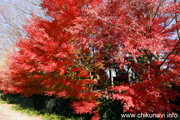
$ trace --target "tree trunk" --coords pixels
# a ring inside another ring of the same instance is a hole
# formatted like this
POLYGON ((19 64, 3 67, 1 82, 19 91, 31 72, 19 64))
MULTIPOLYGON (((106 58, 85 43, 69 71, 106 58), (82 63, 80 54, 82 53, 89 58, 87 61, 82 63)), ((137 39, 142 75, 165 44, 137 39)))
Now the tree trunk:
POLYGON ((112 67, 110 71, 111 73, 111 77, 110 75, 111 82, 111 86, 114 86, 114 81, 113 74, 113 70, 112 67))

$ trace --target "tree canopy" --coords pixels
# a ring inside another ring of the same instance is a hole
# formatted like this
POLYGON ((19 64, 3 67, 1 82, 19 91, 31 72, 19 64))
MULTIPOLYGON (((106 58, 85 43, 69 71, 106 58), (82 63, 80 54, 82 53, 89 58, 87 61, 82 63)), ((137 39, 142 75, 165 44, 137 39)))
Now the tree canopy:
POLYGON ((11 93, 15 94, 19 93, 25 96, 30 96, 35 94, 39 94, 59 97, 72 98, 72 106, 76 113, 94 113, 93 119, 99 119, 98 108, 99 103, 97 99, 104 95, 111 100, 122 100, 119 104, 123 104, 124 112, 137 113, 162 113, 166 111, 171 112, 179 107, 171 103, 180 95, 174 86, 179 86, 180 64, 180 33, 179 29, 180 25, 179 17, 180 11, 180 2, 177 0, 172 1, 166 0, 75 0, 67 0, 63 1, 51 0, 44 0, 41 7, 47 12, 45 13, 53 19, 51 20, 46 20, 33 14, 30 20, 27 20, 28 24, 23 27, 27 33, 26 38, 20 38, 16 45, 18 49, 15 53, 9 56, 7 69, 0 79, 0 89, 7 93, 11 93))

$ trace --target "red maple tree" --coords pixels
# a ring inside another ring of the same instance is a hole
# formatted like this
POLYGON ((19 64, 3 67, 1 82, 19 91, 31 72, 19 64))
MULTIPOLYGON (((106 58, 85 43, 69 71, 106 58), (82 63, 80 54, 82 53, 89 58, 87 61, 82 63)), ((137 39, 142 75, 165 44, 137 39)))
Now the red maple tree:
POLYGON ((172 1, 166 0, 105 0, 72 0, 61 1, 53 0, 44 0, 42 7, 46 10, 48 15, 53 19, 49 20, 44 20, 39 17, 32 15, 29 25, 23 26, 28 34, 25 39, 19 39, 17 46, 19 49, 16 53, 10 56, 8 63, 8 69, 6 72, 6 79, 1 80, 1 89, 6 93, 20 93, 26 96, 30 96, 36 94, 54 95, 58 97, 72 98, 76 98, 72 105, 76 113, 94 113, 93 119, 99 119, 98 108, 99 103, 96 98, 102 97, 103 92, 92 91, 100 84, 103 89, 107 89, 112 92, 107 94, 107 98, 121 100, 120 104, 124 104, 124 112, 139 113, 137 112, 148 113, 162 113, 166 111, 170 112, 178 107, 170 103, 179 95, 177 91, 173 89, 173 85, 179 86, 180 64, 180 33, 179 29, 180 25, 179 17, 180 11, 179 12, 180 3, 176 0, 172 1), (103 86, 107 80, 104 74, 106 70, 113 70, 117 73, 121 71, 128 73, 128 78, 124 75, 120 77, 121 81, 117 84, 111 83, 112 87, 103 86), (89 86, 94 85, 94 88, 89 86))

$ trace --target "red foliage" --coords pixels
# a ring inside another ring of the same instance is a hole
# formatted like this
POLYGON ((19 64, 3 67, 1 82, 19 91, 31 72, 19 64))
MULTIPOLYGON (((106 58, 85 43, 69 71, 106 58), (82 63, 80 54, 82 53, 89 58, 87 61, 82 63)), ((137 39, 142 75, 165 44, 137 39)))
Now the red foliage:
MULTIPOLYGON (((167 0, 105 0, 107 1, 99 0, 44 0, 42 6, 46 10, 48 14, 53 20, 44 20, 39 17, 32 15, 31 21, 28 21, 29 25, 23 26, 28 34, 25 39, 20 39, 16 46, 20 49, 10 56, 8 62, 8 70, 3 75, 7 77, 0 78, 1 89, 6 93, 20 93, 26 96, 37 94, 69 98, 76 98, 72 105, 76 113, 94 113, 93 119, 99 119, 97 108, 99 104, 96 99, 102 96, 101 92, 94 92, 88 89, 90 84, 99 85, 96 79, 104 79, 101 74, 96 71, 115 68, 126 72, 128 68, 133 72, 137 72, 139 77, 137 82, 133 81, 133 84, 123 84, 119 86, 114 86, 108 90, 116 92, 108 95, 108 98, 114 100, 120 100, 124 107, 124 112, 128 111, 134 113, 140 112, 145 113, 163 113, 165 110, 171 112, 176 106, 172 105, 168 100, 174 100, 178 95, 177 91, 173 89, 172 85, 179 86, 180 50, 180 41, 179 28, 180 24, 178 18, 180 4, 167 0), (140 58, 145 60, 145 62, 137 60, 140 58), (176 35, 178 38, 173 37, 176 35)), ((123 74, 122 79, 127 79, 123 74)))
POLYGON ((163 113, 166 111, 170 112, 168 113, 174 112, 171 110, 177 109, 178 111, 179 107, 180 106, 178 106, 171 104, 169 100, 173 100, 172 101, 176 100, 176 96, 180 96, 179 95, 178 91, 173 90, 164 85, 166 80, 162 80, 164 79, 161 75, 161 77, 156 78, 151 81, 147 80, 144 80, 143 83, 135 83, 130 86, 125 85, 117 86, 112 88, 111 91, 115 91, 115 93, 110 94, 109 93, 108 98, 113 100, 118 99, 116 100, 121 100, 121 104, 123 104, 124 110, 124 112, 137 113, 139 112, 144 113, 163 113))

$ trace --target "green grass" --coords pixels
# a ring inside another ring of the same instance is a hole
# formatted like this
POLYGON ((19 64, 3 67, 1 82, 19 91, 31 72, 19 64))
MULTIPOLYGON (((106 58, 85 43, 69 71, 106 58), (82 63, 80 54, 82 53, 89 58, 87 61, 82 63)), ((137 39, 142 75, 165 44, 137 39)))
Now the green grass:
POLYGON ((7 102, 1 99, 0 100, 0 104, 7 104, 7 102))
POLYGON ((34 110, 30 108, 22 108, 20 105, 16 104, 18 105, 15 104, 11 106, 11 109, 15 111, 19 111, 23 113, 24 114, 25 114, 29 116, 37 116, 41 115, 39 111, 34 110))
POLYGON ((15 105, 12 105, 11 109, 15 111, 19 111, 23 113, 24 114, 25 114, 29 116, 33 116, 40 117, 44 120, 62 120, 60 116, 54 114, 44 113, 39 112, 41 111, 34 110, 31 108, 24 108, 19 105, 13 104, 15 105))
POLYGON ((8 104, 7 101, 2 100, 2 93, 0 91, 0 104, 8 104))
POLYGON ((60 116, 56 114, 52 114, 47 112, 42 113, 39 111, 34 110, 31 108, 23 108, 19 105, 13 105, 11 108, 16 111, 19 111, 23 113, 24 114, 28 115, 29 116, 33 116, 40 117, 44 120, 85 120, 82 118, 77 118, 79 119, 75 118, 68 118, 64 116, 60 116))

